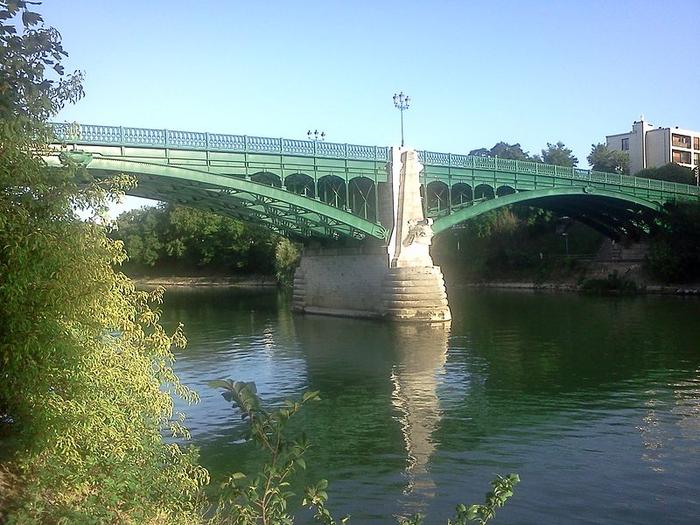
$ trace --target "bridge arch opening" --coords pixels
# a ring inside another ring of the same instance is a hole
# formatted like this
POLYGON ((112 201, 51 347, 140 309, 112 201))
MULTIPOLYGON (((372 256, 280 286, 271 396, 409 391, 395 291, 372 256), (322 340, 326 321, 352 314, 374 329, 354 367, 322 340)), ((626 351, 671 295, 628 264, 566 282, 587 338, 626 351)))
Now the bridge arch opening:
POLYGON ((480 184, 474 188, 474 199, 491 199, 495 198, 494 189, 490 185, 484 184, 480 184))
POLYGON ((285 177, 285 188, 289 191, 293 193, 311 198, 315 198, 316 194, 314 181, 313 178, 306 174, 302 173, 295 173, 285 177))
POLYGON ((502 197, 508 195, 516 193, 516 190, 510 186, 504 185, 497 188, 496 193, 497 197, 502 197))
POLYGON ((585 187, 571 187, 553 188, 549 187, 540 189, 515 192, 503 195, 496 199, 492 199, 475 201, 474 205, 453 210, 451 215, 436 217, 433 227, 434 234, 438 234, 460 223, 478 216, 486 212, 515 204, 522 204, 552 211, 562 216, 568 216, 588 226, 613 239, 632 234, 644 228, 660 210, 660 206, 651 201, 605 189, 596 189, 592 191, 585 187))
POLYGON ((451 193, 451 202, 452 206, 460 206, 471 203, 473 200, 473 194, 472 187, 465 183, 457 183, 452 186, 451 193))
POLYGON ((252 181, 270 186, 279 188, 282 186, 281 181, 279 176, 273 173, 269 172, 258 172, 250 177, 252 181))
POLYGON ((345 208, 347 205, 347 188, 345 180, 335 175, 327 175, 318 179, 318 197, 325 203, 338 208, 345 208))
POLYGON ((360 216, 365 219, 372 221, 376 221, 377 215, 377 204, 376 185, 373 180, 366 177, 358 177, 350 180, 348 185, 349 193, 349 199, 350 211, 355 214, 360 216))
POLYGON ((427 204, 428 213, 431 215, 440 213, 449 210, 450 201, 449 194, 449 188, 447 184, 441 181, 432 181, 426 186, 427 204))

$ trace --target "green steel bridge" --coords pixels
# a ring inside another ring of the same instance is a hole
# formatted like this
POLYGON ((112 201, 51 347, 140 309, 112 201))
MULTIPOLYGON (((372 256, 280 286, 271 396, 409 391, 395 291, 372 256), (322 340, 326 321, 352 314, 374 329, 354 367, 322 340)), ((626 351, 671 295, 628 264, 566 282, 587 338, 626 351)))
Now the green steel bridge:
MULTIPOLYGON (((387 239, 390 222, 386 220, 387 170, 392 148, 304 140, 82 124, 54 124, 56 154, 47 159, 57 164, 60 154, 78 156, 90 171, 100 178, 120 173, 134 176, 139 184, 128 193, 136 196, 194 206, 266 226, 280 233, 297 238, 364 239, 387 239)), ((700 188, 688 185, 532 162, 424 151, 419 151, 419 157, 424 166, 421 179, 425 215, 433 219, 433 231, 437 234, 490 210, 511 204, 520 203, 552 210, 579 220, 615 239, 637 228, 660 210, 664 203, 675 200, 700 199, 700 188)))

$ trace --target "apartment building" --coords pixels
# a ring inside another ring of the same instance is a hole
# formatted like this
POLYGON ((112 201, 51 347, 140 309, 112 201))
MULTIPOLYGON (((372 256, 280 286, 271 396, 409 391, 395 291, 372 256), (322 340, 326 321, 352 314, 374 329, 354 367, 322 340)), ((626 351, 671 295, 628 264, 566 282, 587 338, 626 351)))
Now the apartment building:
POLYGON ((672 162, 693 169, 700 167, 700 132, 681 129, 677 127, 669 128, 655 127, 641 118, 633 123, 631 132, 605 136, 608 148, 628 152, 630 161, 630 173, 633 174, 645 168, 659 167, 672 162))

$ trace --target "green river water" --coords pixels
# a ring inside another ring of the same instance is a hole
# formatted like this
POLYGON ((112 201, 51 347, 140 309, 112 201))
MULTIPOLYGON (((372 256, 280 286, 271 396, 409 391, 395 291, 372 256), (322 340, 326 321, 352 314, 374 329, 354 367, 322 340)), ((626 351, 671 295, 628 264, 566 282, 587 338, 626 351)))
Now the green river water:
MULTIPOLYGON (((495 524, 700 524, 700 300, 671 297, 618 298, 463 289, 448 290, 454 319, 449 327, 418 327, 290 313, 288 299, 277 291, 169 290, 162 312, 165 326, 183 321, 189 341, 188 350, 178 353, 175 368, 184 382, 198 390, 202 400, 195 406, 183 406, 194 443, 201 449, 201 461, 210 471, 215 485, 229 471, 251 471, 257 465, 258 451, 241 437, 246 425, 220 394, 205 383, 218 377, 255 382, 262 399, 272 404, 318 389, 323 401, 311 405, 298 418, 296 429, 306 433, 313 446, 298 485, 324 478, 329 480, 330 507, 336 515, 352 514, 351 524, 391 523, 394 515, 427 514, 426 523, 445 523, 457 503, 481 502, 494 475, 517 472, 522 480, 512 500, 496 515, 495 524)), ((309 515, 301 513, 298 521, 305 524, 309 515)))

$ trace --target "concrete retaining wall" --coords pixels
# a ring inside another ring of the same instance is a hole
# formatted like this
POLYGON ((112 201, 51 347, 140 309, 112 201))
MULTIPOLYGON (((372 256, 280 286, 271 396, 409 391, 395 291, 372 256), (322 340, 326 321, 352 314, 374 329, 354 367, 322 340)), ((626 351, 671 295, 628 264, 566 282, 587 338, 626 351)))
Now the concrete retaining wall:
POLYGON ((388 256, 384 253, 361 253, 327 249, 305 252, 295 275, 293 306, 295 311, 357 317, 381 317, 383 304, 382 285, 388 270, 388 256))

